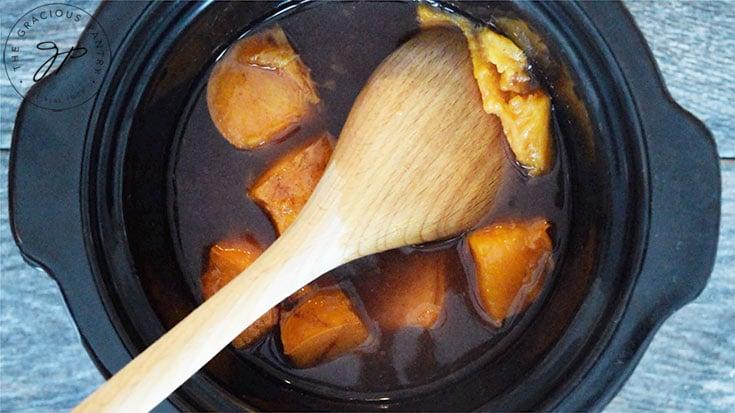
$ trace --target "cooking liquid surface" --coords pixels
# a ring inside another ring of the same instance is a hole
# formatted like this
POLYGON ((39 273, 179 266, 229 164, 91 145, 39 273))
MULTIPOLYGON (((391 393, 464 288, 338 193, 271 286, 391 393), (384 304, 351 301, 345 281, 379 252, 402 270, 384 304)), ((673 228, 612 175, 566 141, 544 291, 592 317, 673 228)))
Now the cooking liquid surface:
MULTIPOLYGON (((246 191, 271 162, 325 129, 337 137, 356 96, 375 67, 403 41, 418 30, 414 5, 402 3, 331 3, 307 8, 277 20, 306 65, 310 68, 322 99, 320 120, 308 122, 282 141, 251 151, 238 151, 222 137, 211 121, 206 102, 206 74, 194 95, 190 113, 184 115, 185 123, 172 166, 173 195, 170 214, 181 269, 196 301, 201 301, 201 277, 209 247, 220 240, 248 232, 264 247, 272 243, 276 235, 269 218, 247 195, 246 191)), ((474 272, 472 259, 462 236, 451 240, 401 249, 401 253, 414 254, 426 250, 445 250, 452 256, 443 316, 435 329, 404 328, 393 333, 382 332, 366 312, 360 299, 373 291, 379 270, 375 256, 366 257, 333 270, 327 276, 336 279, 370 329, 371 338, 358 350, 328 362, 304 369, 294 368, 283 355, 277 326, 253 347, 237 351, 244 359, 261 367, 283 380, 313 390, 348 391, 365 399, 397 396, 402 392, 432 387, 459 375, 469 374, 475 362, 499 353, 519 334, 543 301, 543 293, 527 311, 506 321, 503 327, 497 328, 485 319, 473 296, 474 272)), ((558 263, 568 225, 563 152, 557 139, 557 160, 552 172, 540 177, 527 178, 518 168, 504 184, 493 209, 479 225, 514 218, 546 217, 553 224, 554 262, 558 263)), ((553 273, 546 277, 546 290, 553 282, 553 273)), ((506 148, 509 163, 513 162, 511 152, 506 148)))

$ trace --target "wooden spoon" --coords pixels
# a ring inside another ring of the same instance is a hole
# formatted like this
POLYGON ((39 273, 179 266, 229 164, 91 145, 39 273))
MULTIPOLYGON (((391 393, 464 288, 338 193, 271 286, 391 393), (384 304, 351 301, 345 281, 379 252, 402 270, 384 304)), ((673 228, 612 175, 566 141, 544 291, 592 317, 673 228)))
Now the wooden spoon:
POLYGON ((470 228, 489 210, 505 171, 501 127, 497 119, 483 111, 465 40, 457 33, 441 28, 420 33, 391 54, 376 70, 356 100, 325 172, 309 201, 295 221, 252 265, 132 361, 76 408, 77 412, 117 411, 122 412, 145 411, 152 409, 221 350, 240 332, 272 307, 325 272, 354 259, 401 246, 426 242, 452 236, 470 228))

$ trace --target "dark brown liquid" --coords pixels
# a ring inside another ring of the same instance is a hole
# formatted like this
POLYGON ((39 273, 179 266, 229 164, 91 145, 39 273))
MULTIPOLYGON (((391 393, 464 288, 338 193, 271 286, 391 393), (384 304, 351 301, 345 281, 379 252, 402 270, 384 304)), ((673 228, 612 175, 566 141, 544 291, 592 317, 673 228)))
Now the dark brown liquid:
MULTIPOLYGON (((334 360, 306 369, 295 369, 283 355, 277 328, 251 348, 239 351, 241 355, 283 379, 300 386, 350 392, 364 399, 388 397, 396 392, 412 392, 471 372, 473 365, 500 352, 522 330, 544 296, 521 315, 508 320, 502 328, 495 328, 479 313, 472 288, 473 266, 463 236, 443 242, 401 249, 405 253, 418 253, 425 249, 445 249, 454 257, 442 323, 433 330, 406 328, 393 333, 383 333, 364 311, 360 294, 370 290, 369 284, 379 271, 374 257, 367 257, 341 267, 330 273, 350 297, 371 330, 370 344, 334 360)), ((254 151, 240 151, 231 146, 214 127, 206 107, 206 75, 200 87, 192 96, 194 100, 180 141, 172 172, 174 190, 171 215, 180 265, 194 296, 201 299, 200 279, 209 247, 218 241, 236 234, 251 233, 264 247, 274 241, 276 234, 267 216, 246 194, 247 189, 269 164, 291 148, 300 145, 320 130, 317 124, 306 124, 286 139, 254 151)), ((414 5, 403 3, 337 3, 322 4, 279 19, 292 44, 311 71, 322 99, 322 122, 333 135, 337 136, 356 96, 375 67, 404 40, 417 30, 414 5)), ((553 171, 543 177, 528 179, 518 170, 502 187, 495 207, 481 224, 507 218, 544 217, 553 222, 554 261, 558 260, 567 230, 567 199, 563 156, 558 156, 553 171)), ((554 279, 552 274, 546 278, 546 289, 554 279)), ((563 155, 563 148, 557 147, 557 154, 563 155)))

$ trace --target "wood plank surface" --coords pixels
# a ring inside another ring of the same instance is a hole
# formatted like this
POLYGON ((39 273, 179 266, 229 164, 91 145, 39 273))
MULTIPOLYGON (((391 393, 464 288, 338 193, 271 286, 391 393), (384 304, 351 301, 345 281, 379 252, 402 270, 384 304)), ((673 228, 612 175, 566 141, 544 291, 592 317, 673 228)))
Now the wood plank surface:
MULTIPOLYGON (((22 98, 11 85, 4 66, 0 68, 3 72, 0 76, 0 106, 2 110, 2 122, 0 122, 0 149, 8 149, 11 143, 12 129, 13 124, 12 120, 20 105, 22 98)), ((54 2, 52 1, 24 0, 3 0, 0 10, 0 32, 2 39, 6 39, 11 29, 17 21, 26 13, 37 7, 54 2)), ((81 33, 81 29, 70 26, 59 27, 58 31, 48 32, 48 39, 53 39, 60 44, 76 40, 81 33)), ((96 0, 64 1, 62 2, 76 6, 92 14, 101 1, 96 0)), ((24 62, 23 57, 28 55, 20 54, 20 63, 24 62)), ((4 40, 1 46, 5 46, 4 40)))
POLYGON ((704 122, 714 134, 721 157, 735 158, 735 106, 733 102, 735 94, 735 4, 731 1, 626 1, 625 3, 648 42, 658 63, 659 68, 674 99, 704 122))
MULTIPOLYGON (((102 380, 84 350, 55 283, 43 273, 27 266, 20 257, 10 235, 7 205, 7 174, 8 152, 14 116, 20 101, 4 73, 0 78, 0 283, 0 412, 66 411, 99 384, 102 380)), ((649 411, 735 412, 735 269, 735 160, 722 160, 723 196, 721 234, 716 266, 709 285, 698 299, 675 314, 660 329, 633 375, 607 409, 612 412, 649 411)), ((673 97, 707 124, 717 140, 721 156, 735 158, 735 137, 733 130, 735 89, 733 68, 735 64, 735 7, 729 2, 626 2, 650 44, 673 97)), ((22 14, 43 2, 22 0, 6 0, 2 6, 0 26, 4 36, 22 14)), ((73 2, 91 12, 98 2, 73 2)))

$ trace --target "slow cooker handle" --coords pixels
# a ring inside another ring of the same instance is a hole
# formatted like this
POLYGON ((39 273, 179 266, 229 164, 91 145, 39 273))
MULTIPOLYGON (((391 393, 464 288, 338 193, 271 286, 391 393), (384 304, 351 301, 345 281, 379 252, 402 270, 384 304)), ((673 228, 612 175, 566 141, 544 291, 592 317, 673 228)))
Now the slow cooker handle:
POLYGON ((706 285, 714 264, 719 230, 721 184, 720 179, 719 159, 713 137, 705 125, 667 97, 669 105, 668 110, 662 109, 643 120, 647 141, 650 170, 651 208, 648 244, 643 266, 632 299, 632 306, 640 299, 642 308, 652 312, 666 311, 670 313, 697 297, 706 285))
MULTIPOLYGON (((719 230, 721 185, 718 155, 713 137, 704 124, 674 102, 659 75, 652 79, 651 73, 658 73, 655 60, 641 33, 621 29, 621 21, 627 21, 627 26, 637 31, 631 15, 620 4, 614 12, 608 4, 584 2, 575 5, 585 12, 605 39, 624 75, 635 103, 645 141, 648 164, 650 211, 645 255, 626 309, 617 321, 617 329, 604 351, 617 357, 602 357, 575 389, 575 394, 584 395, 582 404, 567 400, 575 410, 601 410, 616 392, 610 389, 619 389, 632 372, 659 326, 675 311, 698 296, 705 287, 714 264, 719 230)), ((563 402, 557 409, 566 410, 563 402)))
MULTIPOLYGON (((85 167, 85 145, 89 128, 94 122, 91 118, 97 96, 81 105, 60 111, 52 111, 35 106, 26 100, 22 104, 16 116, 10 155, 8 184, 9 190, 10 228, 22 255, 31 265, 41 268, 57 281, 82 336, 82 343, 101 373, 107 377, 124 366, 132 357, 113 325, 119 321, 109 317, 104 301, 107 297, 97 284, 88 258, 86 236, 87 223, 83 222, 82 205, 83 171, 85 167)), ((112 2, 102 4, 93 16, 105 30, 109 44, 113 63, 120 46, 141 15, 153 3, 143 2, 126 3, 123 8, 112 2)), ((165 400, 154 411, 174 411, 177 407, 165 400)), ((37 93, 46 84, 42 80, 27 93, 37 93)), ((72 69, 73 65, 65 65, 53 75, 63 76, 63 71, 72 69)))
MULTIPOLYGON (((74 284, 78 276, 82 258, 87 256, 82 238, 84 233, 81 210, 81 172, 83 167, 84 147, 92 112, 97 96, 78 106, 62 110, 50 110, 41 108, 31 103, 29 98, 47 87, 46 78, 35 85, 28 92, 17 113, 13 132, 9 166, 9 203, 11 230, 22 255, 31 265, 44 268, 48 274, 71 279, 69 284, 74 284)), ((128 25, 120 25, 119 21, 134 22, 149 5, 145 2, 130 3, 125 7, 110 7, 104 4, 96 10, 93 17, 104 30, 112 61, 121 43, 132 28, 128 25)), ((65 64, 52 75, 71 83, 77 78, 73 75, 79 66, 65 64)), ((90 36, 88 27, 81 36, 90 36)), ((60 93, 64 91, 52 89, 52 93, 60 93)), ((49 98, 55 97, 46 93, 49 98)))
MULTIPOLYGON (((675 311, 698 296, 706 285, 714 264, 719 229, 720 187, 719 160, 711 134, 704 125, 670 100, 670 106, 662 110, 649 112, 655 116, 643 120, 647 134, 650 167, 651 209, 647 248, 642 266, 625 311, 617 322, 617 329, 604 352, 617 356, 600 358, 574 391, 584 395, 587 405, 572 404, 579 410, 601 410, 617 392, 604 390, 620 388, 632 373, 658 328, 675 311)), ((563 404, 556 407, 566 410, 563 404)))
MULTIPOLYGON (((40 108, 24 100, 17 114, 12 139, 9 169, 9 202, 11 227, 13 235, 22 255, 31 265, 42 268, 49 274, 67 274, 69 270, 77 267, 86 254, 82 237, 83 229, 80 207, 80 174, 82 163, 84 140, 92 103, 61 111, 53 111, 40 108)), ((44 86, 42 81, 29 92, 44 86)))
MULTIPOLYGON (((669 93, 660 75, 651 51, 639 31, 637 37, 619 29, 618 19, 610 19, 610 9, 593 3, 581 3, 583 7, 604 34, 626 79, 635 104, 646 145, 648 167, 650 205, 649 228, 645 256, 630 305, 650 314, 658 313, 658 320, 663 321, 670 313, 697 297, 706 285, 714 264, 719 230, 721 184, 720 179, 719 160, 714 139, 704 124, 676 103, 669 93), (652 78, 651 73, 659 74, 652 78)), ((621 6, 625 18, 630 19, 633 30, 637 30, 630 14, 621 6)))

